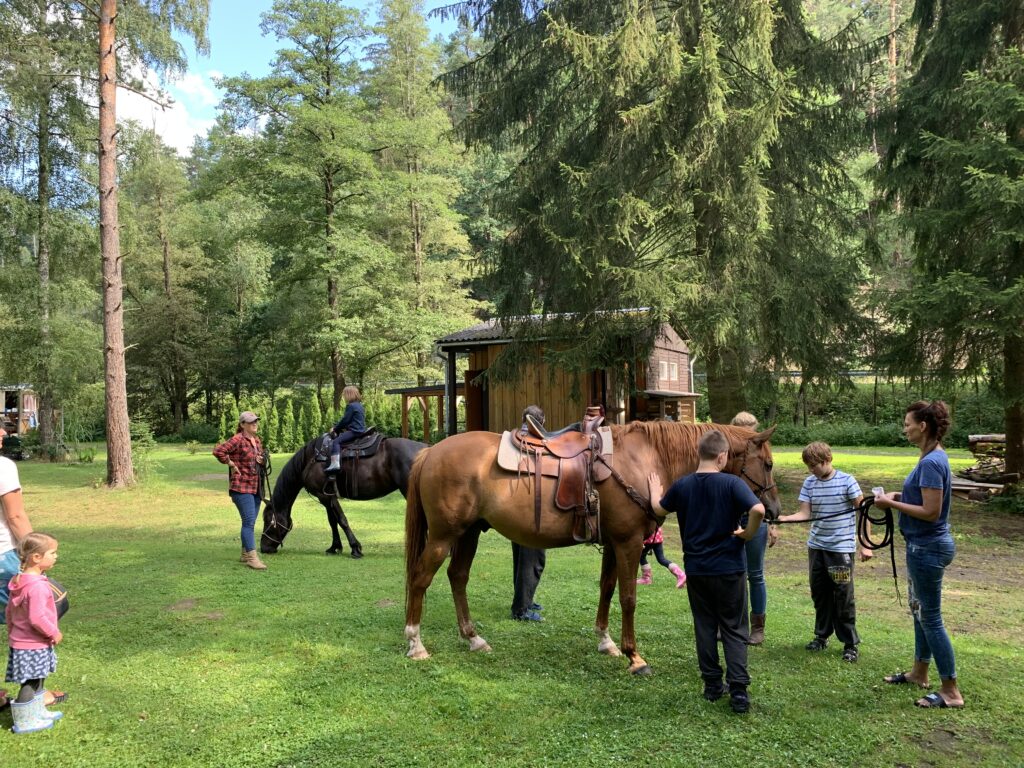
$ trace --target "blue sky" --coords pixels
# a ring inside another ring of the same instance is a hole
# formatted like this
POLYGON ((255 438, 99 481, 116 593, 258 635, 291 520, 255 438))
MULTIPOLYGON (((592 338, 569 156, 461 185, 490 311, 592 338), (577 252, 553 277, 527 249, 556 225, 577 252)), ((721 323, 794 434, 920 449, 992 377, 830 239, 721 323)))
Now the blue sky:
MULTIPOLYGON (((153 127, 168 144, 185 153, 191 145, 195 135, 204 133, 213 123, 221 94, 214 84, 215 77, 236 75, 246 72, 255 76, 266 74, 278 45, 272 38, 263 37, 259 28, 261 14, 271 8, 273 0, 210 0, 209 32, 210 54, 199 57, 190 41, 182 40, 189 59, 189 71, 176 81, 164 84, 164 89, 175 102, 170 109, 159 109, 149 102, 129 92, 120 91, 118 108, 119 117, 136 119, 146 127, 153 127)), ((448 35, 454 30, 454 23, 428 17, 428 24, 434 34, 448 35)), ((347 5, 366 11, 370 22, 375 20, 376 0, 350 0, 347 5)), ((448 3, 437 0, 423 0, 427 12, 448 3)))

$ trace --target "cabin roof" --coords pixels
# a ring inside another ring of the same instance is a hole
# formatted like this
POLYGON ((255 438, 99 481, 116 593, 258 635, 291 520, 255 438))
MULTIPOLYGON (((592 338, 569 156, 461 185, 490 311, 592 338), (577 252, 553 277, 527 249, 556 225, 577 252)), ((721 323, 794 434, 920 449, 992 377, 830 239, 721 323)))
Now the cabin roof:
MULTIPOLYGON (((455 348, 461 349, 471 347, 486 346, 511 343, 514 339, 504 326, 500 318, 494 318, 458 331, 436 340, 436 345, 440 350, 455 348)), ((655 346, 664 346, 665 342, 660 340, 662 335, 666 336, 670 342, 674 341, 670 336, 675 335, 677 339, 685 345, 685 335, 678 332, 670 324, 664 323, 665 327, 672 331, 670 335, 666 334, 659 335, 659 343, 655 346)), ((551 315, 535 314, 528 317, 531 322, 539 322, 545 319, 560 317, 565 317, 569 315, 551 315)), ((615 312, 646 312, 647 308, 615 310, 615 312)))

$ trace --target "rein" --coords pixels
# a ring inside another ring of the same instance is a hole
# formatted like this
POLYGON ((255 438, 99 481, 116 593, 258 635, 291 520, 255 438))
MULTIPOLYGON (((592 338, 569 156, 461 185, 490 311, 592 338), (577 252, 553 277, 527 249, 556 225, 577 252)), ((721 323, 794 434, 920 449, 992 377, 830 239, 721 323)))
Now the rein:
POLYGON ((857 537, 860 545, 866 549, 873 551, 888 547, 890 552, 891 569, 898 602, 902 607, 902 601, 899 589, 897 569, 895 556, 894 535, 895 526, 892 510, 879 510, 882 514, 878 516, 873 516, 868 512, 874 503, 874 496, 867 496, 858 507, 845 509, 828 515, 814 517, 807 520, 766 521, 773 525, 811 523, 843 516, 856 512, 860 513, 857 517, 857 537), (879 525, 885 529, 882 538, 877 542, 871 538, 872 525, 879 525))

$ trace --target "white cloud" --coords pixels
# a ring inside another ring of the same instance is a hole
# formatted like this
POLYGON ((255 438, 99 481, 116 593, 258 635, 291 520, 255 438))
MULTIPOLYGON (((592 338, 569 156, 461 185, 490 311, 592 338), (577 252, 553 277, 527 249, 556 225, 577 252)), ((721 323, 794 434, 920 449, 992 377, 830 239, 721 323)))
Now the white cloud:
MULTIPOLYGON (((145 128, 151 128, 170 146, 183 155, 189 151, 196 136, 203 136, 215 123, 215 108, 221 98, 207 76, 187 72, 179 81, 169 84, 166 90, 174 101, 165 108, 136 93, 120 88, 118 92, 117 112, 119 121, 134 120, 145 128)), ((150 72, 144 79, 148 86, 148 92, 154 94, 158 92, 156 79, 150 72)))

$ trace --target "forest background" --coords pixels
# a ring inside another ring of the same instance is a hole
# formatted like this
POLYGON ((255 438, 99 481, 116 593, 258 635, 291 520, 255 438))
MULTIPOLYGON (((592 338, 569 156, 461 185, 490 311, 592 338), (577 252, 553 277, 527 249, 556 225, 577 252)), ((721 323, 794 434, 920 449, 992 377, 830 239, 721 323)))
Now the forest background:
MULTIPOLYGON (((447 333, 497 315, 523 342, 508 349, 511 371, 535 333, 570 333, 577 343, 546 352, 555 366, 627 368, 644 355, 662 321, 687 329, 702 377, 701 417, 722 421, 743 408, 780 427, 777 439, 801 444, 812 435, 839 444, 898 444, 903 405, 919 397, 943 397, 954 406, 956 445, 970 432, 1006 431, 1008 471, 1024 462, 1024 9, 1012 0, 700 1, 614 3, 471 0, 444 11, 459 25, 449 37, 431 37, 421 2, 384 0, 370 14, 329 0, 276 0, 261 27, 278 48, 267 75, 225 74, 217 123, 182 156, 143 125, 121 122, 116 158, 127 399, 135 445, 163 438, 211 442, 231 432, 239 409, 258 410, 271 449, 291 450, 333 421, 349 382, 364 389, 370 421, 394 434, 401 408, 386 386, 436 381, 442 374, 431 343, 447 333), (650 308, 625 339, 607 309, 650 308), (560 315, 543 328, 516 322, 533 311, 560 315)), ((103 439, 108 426, 99 201, 97 5, 69 0, 8 0, 0 15, 0 382, 30 384, 40 393, 43 425, 59 409, 69 444, 103 439)), ((185 73, 184 38, 206 48, 205 0, 133 0, 119 3, 117 56, 122 88, 147 90, 142 71, 170 80, 185 73)), ((44 455, 62 455, 57 433, 36 434, 44 455)))

